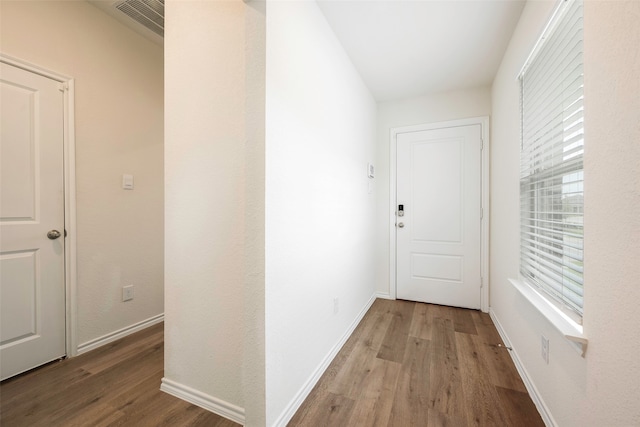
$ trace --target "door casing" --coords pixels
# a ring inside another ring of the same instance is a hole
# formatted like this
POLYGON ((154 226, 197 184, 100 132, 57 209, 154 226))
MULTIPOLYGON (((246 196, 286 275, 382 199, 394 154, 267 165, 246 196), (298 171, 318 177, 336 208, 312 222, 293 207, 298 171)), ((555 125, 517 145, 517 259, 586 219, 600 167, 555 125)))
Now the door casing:
POLYGON ((67 357, 77 356, 76 322, 77 316, 76 300, 77 295, 76 252, 76 184, 75 149, 74 94, 74 79, 39 66, 5 54, 0 52, 0 62, 37 74, 62 83, 65 89, 63 93, 64 105, 63 115, 64 119, 63 129, 64 185, 64 202, 65 230, 67 234, 65 244, 65 301, 66 323, 66 341, 65 345, 67 357))
POLYGON ((481 188, 482 217, 481 222, 481 311, 489 312, 489 185, 489 117, 485 116, 449 121, 391 128, 390 133, 390 164, 389 185, 390 189, 389 222, 390 247, 389 254, 389 269, 390 299, 396 299, 397 293, 396 254, 396 205, 397 158, 396 154, 397 146, 397 136, 402 133, 423 131, 479 124, 481 128, 482 141, 481 168, 481 177, 482 181, 481 188))

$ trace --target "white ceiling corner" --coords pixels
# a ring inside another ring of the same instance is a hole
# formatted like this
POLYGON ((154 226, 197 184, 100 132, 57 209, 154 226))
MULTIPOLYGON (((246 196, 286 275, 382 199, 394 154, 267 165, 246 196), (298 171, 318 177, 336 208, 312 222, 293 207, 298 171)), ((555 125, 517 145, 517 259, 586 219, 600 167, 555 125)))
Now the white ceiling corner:
POLYGON ((524 6, 525 0, 362 0, 357 1, 341 0, 317 0, 318 5, 371 92, 378 101, 408 98, 432 93, 490 85, 493 79, 524 6))

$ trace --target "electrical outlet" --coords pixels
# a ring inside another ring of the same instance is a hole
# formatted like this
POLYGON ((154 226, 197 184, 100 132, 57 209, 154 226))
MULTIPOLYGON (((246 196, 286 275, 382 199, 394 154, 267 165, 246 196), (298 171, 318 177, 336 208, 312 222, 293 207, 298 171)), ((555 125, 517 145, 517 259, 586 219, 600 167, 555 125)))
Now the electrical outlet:
POLYGON ((549 362, 549 340, 543 334, 541 337, 541 355, 546 364, 550 363, 549 362))
POLYGON ((333 301, 333 310, 334 314, 337 314, 339 311, 339 298, 334 298, 333 301))
POLYGON ((133 285, 129 285, 127 286, 123 286, 122 291, 122 302, 126 301, 133 300, 134 296, 134 287, 133 285))

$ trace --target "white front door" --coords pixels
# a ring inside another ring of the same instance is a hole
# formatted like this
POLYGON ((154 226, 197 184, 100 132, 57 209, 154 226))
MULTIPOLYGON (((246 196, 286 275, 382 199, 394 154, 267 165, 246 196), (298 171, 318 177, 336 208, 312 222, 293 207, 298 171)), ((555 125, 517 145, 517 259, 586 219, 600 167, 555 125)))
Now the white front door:
POLYGON ((396 195, 396 292, 397 298, 451 306, 479 309, 481 305, 481 193, 482 149, 481 128, 480 124, 402 133, 397 134, 396 195))
POLYGON ((65 355, 64 219, 63 142, 64 101, 60 83, 42 76, 4 63, 0 63, 0 283, 0 376, 4 379, 61 357, 65 355))

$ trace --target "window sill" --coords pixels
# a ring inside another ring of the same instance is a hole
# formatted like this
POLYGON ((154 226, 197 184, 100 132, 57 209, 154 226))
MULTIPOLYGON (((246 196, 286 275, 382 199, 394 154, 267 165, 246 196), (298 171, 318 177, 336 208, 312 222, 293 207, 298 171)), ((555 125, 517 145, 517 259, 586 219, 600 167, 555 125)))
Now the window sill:
POLYGON ((572 345, 579 354, 584 357, 587 349, 588 341, 584 335, 582 325, 578 324, 567 316, 530 286, 520 280, 513 279, 509 279, 510 283, 554 326, 572 345))

